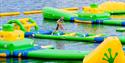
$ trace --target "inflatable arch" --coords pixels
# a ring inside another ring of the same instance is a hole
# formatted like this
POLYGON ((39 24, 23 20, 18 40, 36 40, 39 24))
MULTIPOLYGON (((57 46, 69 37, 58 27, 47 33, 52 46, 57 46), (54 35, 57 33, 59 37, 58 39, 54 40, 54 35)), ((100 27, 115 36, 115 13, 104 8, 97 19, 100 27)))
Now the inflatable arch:
POLYGON ((39 29, 38 25, 36 23, 33 19, 29 18, 22 18, 24 19, 20 19, 12 20, 8 21, 8 25, 9 24, 15 23, 16 25, 15 24, 15 29, 21 30, 25 32, 30 32, 31 27, 34 27, 37 32, 39 29), (17 27, 17 25, 18 25, 18 26, 17 27))

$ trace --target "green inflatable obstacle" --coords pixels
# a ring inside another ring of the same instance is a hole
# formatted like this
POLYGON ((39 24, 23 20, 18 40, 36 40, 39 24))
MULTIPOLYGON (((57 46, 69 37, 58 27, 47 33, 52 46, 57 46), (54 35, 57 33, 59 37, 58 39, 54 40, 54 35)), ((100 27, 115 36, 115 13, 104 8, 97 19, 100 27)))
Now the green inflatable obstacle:
POLYGON ((66 40, 77 41, 81 41, 94 42, 101 42, 105 39, 104 38, 100 36, 98 37, 93 37, 95 36, 91 37, 93 36, 86 37, 82 37, 78 36, 80 37, 76 36, 77 37, 73 36, 60 36, 62 35, 58 36, 54 35, 49 35, 39 34, 35 34, 34 36, 35 38, 46 39, 51 39, 62 40, 66 40))
POLYGON ((113 11, 109 13, 112 15, 125 15, 125 10, 120 10, 122 11, 113 11))
MULTIPOLYGON (((36 32, 37 31, 40 29, 38 25, 36 24, 34 27, 36 32)), ((29 18, 29 22, 32 23, 36 23, 36 21, 31 18, 29 18)))
POLYGON ((16 30, 15 32, 13 24, 5 24, 2 26, 2 30, 0 32, 0 50, 8 50, 12 51, 16 50, 20 50, 32 48, 34 43, 34 40, 26 38, 24 38, 24 33, 20 30, 16 30))
POLYGON ((100 12, 98 11, 102 11, 98 9, 98 4, 90 4, 90 7, 84 9, 84 12, 78 13, 76 14, 78 14, 78 18, 80 18, 77 20, 100 20, 109 19, 110 17, 110 13, 104 12, 100 12), (94 10, 97 9, 99 10, 94 10))
POLYGON ((19 50, 28 49, 33 47, 34 41, 32 39, 28 39, 26 38, 22 40, 12 41, 8 41, 0 40, 0 50, 12 50, 10 51, 19 50))
POLYGON ((117 28, 116 31, 119 32, 125 32, 125 28, 117 28))
MULTIPOLYGON (((10 20, 9 19, 8 24, 12 24, 15 23, 21 28, 19 29, 25 32, 27 32, 25 27, 23 23, 20 23, 22 22, 18 19, 14 19, 16 20, 10 20)), ((36 23, 35 20, 31 19, 33 18, 28 18, 27 17, 28 21, 26 20, 24 20, 28 22, 26 23, 34 24, 36 23)), ((38 31, 39 30, 39 26, 37 24, 35 25, 34 26, 35 31, 38 31)), ((23 19, 25 19, 24 17, 23 19)), ((27 24, 27 25, 28 25, 29 24, 27 24)))
POLYGON ((77 15, 72 13, 66 12, 62 10, 50 7, 46 7, 42 9, 44 18, 51 19, 58 19, 62 17, 64 17, 64 20, 72 20, 73 17, 77 17, 77 15))
POLYGON ((1 27, 4 29, 1 30, 6 31, 14 31, 14 27, 13 29, 14 26, 9 24, 5 24, 1 27))
POLYGON ((94 8, 98 8, 98 4, 94 3, 89 5, 91 6, 89 7, 94 8))
POLYGON ((125 44, 125 36, 119 36, 119 41, 120 39, 121 43, 125 44))
POLYGON ((25 32, 26 32, 26 30, 22 23, 18 20, 12 20, 8 21, 8 24, 17 23, 15 24, 19 25, 21 30, 25 32))
POLYGON ((78 13, 78 18, 76 19, 81 20, 100 20, 109 19, 110 18, 110 14, 108 13, 104 13, 96 14, 88 13, 82 12, 84 13, 78 13))
POLYGON ((88 54, 89 54, 90 51, 84 51, 70 50, 57 50, 50 49, 46 50, 41 50, 31 51, 27 53, 28 55, 26 56, 34 58, 39 58, 52 59, 82 59, 88 54))
MULTIPOLYGON (((87 34, 91 36, 85 36, 84 38, 82 34, 79 34, 79 36, 67 36, 59 35, 61 36, 55 35, 51 35, 39 34, 35 34, 34 36, 35 38, 46 39, 51 39, 60 40, 64 40, 77 41, 83 41, 88 42, 101 43, 105 38, 111 36, 109 35, 101 35, 99 36, 100 35, 89 34, 87 34), (81 37, 81 35, 82 35, 82 36, 81 37)), ((125 38, 124 40, 125 36, 119 36, 119 38, 122 44, 125 44, 125 38)))
POLYGON ((108 25, 116 25, 121 26, 125 26, 125 21, 123 20, 105 20, 104 19, 103 24, 108 25))

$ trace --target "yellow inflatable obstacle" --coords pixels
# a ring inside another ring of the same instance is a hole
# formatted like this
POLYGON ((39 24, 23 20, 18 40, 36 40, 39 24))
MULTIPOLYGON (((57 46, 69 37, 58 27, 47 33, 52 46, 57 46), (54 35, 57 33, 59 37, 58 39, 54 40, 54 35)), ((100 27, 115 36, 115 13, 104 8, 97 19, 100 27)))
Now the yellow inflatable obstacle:
POLYGON ((101 43, 97 48, 84 58, 83 63, 125 63, 125 57, 123 49, 122 51, 122 46, 120 40, 116 37, 108 37, 108 38, 104 40, 105 41, 101 43))
POLYGON ((125 2, 117 2, 113 1, 115 2, 111 1, 107 1, 109 2, 105 2, 99 5, 99 8, 105 11, 110 11, 108 12, 117 11, 122 11, 120 10, 125 11, 125 2))
POLYGON ((30 32, 32 27, 34 27, 37 32, 39 29, 39 27, 33 19, 29 18, 23 18, 21 19, 17 19, 8 21, 9 25, 10 24, 14 23, 14 26, 15 30, 21 30, 25 32, 30 32))
POLYGON ((100 8, 99 8, 98 4, 90 4, 90 6, 87 6, 83 7, 85 12, 88 13, 96 14, 103 13, 105 12, 100 8))
POLYGON ((24 32, 20 30, 14 30, 14 26, 11 24, 4 24, 3 26, 3 30, 0 31, 0 40, 12 41, 19 40, 23 40, 24 38, 24 32))
POLYGON ((67 33, 62 36, 75 36, 77 34, 75 33, 67 33))

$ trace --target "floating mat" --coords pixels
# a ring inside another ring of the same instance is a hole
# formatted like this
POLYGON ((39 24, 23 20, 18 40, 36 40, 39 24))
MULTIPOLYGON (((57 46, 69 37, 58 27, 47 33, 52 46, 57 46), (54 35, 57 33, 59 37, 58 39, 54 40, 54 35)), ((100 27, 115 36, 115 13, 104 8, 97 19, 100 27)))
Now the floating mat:
POLYGON ((108 38, 103 41, 105 42, 103 42, 93 51, 85 57, 83 63, 125 63, 125 57, 124 52, 122 48, 122 46, 120 40, 116 37, 108 37, 108 38))

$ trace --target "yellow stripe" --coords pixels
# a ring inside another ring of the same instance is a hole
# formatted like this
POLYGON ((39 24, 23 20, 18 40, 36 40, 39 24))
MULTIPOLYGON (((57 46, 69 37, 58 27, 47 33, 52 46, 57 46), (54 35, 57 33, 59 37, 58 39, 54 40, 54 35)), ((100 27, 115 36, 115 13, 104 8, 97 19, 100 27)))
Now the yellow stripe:
POLYGON ((8 12, 6 13, 0 13, 0 17, 11 16, 15 16, 20 15, 20 12, 8 12))
POLYGON ((88 24, 92 24, 92 22, 90 21, 86 21, 76 20, 73 22, 81 23, 88 24))
POLYGON ((75 7, 71 7, 73 8, 62 8, 65 10, 73 11, 74 10, 78 10, 80 8, 75 7))
POLYGON ((25 15, 34 14, 39 14, 43 12, 40 10, 35 10, 33 11, 25 11, 24 13, 25 15))
MULTIPOLYGON (((36 10, 32 11, 26 11, 25 10, 24 15, 34 14, 38 14, 42 13, 42 10, 36 10)), ((68 12, 69 11, 73 11, 73 12, 79 9, 76 7, 72 7, 74 8, 64 8, 60 10, 66 10, 68 12)))
MULTIPOLYGON (((5 13, 0 13, 0 17, 11 16, 15 16, 20 15, 20 12, 7 12, 5 13)), ((42 10, 34 10, 32 11, 27 11, 23 12, 25 16, 26 15, 33 14, 38 14, 42 13, 42 10)), ((73 7, 71 8, 63 8, 64 11, 65 9, 68 13, 68 11, 73 11, 73 12, 79 9, 77 7, 73 7)))

